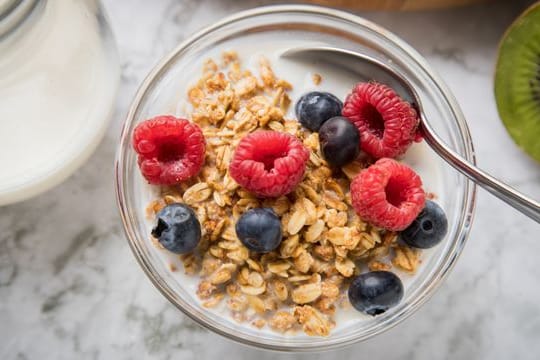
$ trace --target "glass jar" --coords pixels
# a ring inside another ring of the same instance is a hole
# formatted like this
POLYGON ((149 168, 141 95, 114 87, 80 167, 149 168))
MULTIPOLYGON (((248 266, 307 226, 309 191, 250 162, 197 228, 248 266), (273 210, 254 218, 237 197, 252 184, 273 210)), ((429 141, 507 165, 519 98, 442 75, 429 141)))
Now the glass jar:
POLYGON ((38 194, 58 184, 77 169, 90 156, 104 134, 114 104, 119 78, 119 67, 115 44, 98 0, 0 0, 0 163, 3 169, 0 173, 0 205, 16 202, 38 194))
POLYGON ((354 313, 343 326, 333 330, 328 337, 311 337, 301 334, 291 335, 261 330, 247 324, 236 323, 227 313, 220 313, 204 307, 195 294, 196 286, 177 276, 182 270, 172 273, 149 238, 149 225, 145 211, 149 201, 149 186, 140 174, 137 164, 137 155, 131 145, 133 129, 139 123, 158 114, 175 113, 179 100, 186 93, 179 90, 182 84, 189 84, 190 77, 210 54, 217 55, 223 50, 236 49, 232 45, 237 39, 247 40, 252 48, 260 50, 271 35, 291 42, 291 46, 302 46, 305 41, 323 46, 330 46, 369 54, 387 63, 398 70, 416 90, 421 99, 426 114, 439 134, 454 149, 469 161, 474 162, 474 152, 467 125, 456 101, 444 83, 417 52, 402 40, 382 27, 352 14, 327 8, 297 5, 265 7, 242 12, 227 18, 191 36, 161 61, 145 79, 135 97, 124 126, 117 154, 116 171, 117 201, 130 246, 136 258, 149 278, 168 300, 188 316, 206 328, 241 343, 267 349, 298 352, 328 350, 372 337, 392 327, 412 314, 433 294, 448 274, 462 250, 468 236, 474 211, 476 187, 431 152, 427 157, 430 164, 440 175, 441 183, 437 201, 446 211, 449 227, 446 239, 436 247, 425 252, 422 265, 406 287, 404 298, 397 306, 375 317, 354 313))

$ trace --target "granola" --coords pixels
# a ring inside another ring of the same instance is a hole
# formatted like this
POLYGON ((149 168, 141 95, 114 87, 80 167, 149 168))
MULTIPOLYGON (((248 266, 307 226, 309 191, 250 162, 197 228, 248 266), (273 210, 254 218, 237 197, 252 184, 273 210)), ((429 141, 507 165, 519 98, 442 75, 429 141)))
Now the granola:
MULTIPOLYGON (((267 59, 260 58, 258 76, 243 68, 236 53, 228 50, 218 63, 210 59, 204 63, 202 75, 195 85, 188 90, 187 97, 192 107, 191 119, 203 129, 207 147, 204 167, 197 177, 175 186, 161 188, 160 198, 151 202, 146 209, 149 219, 168 203, 185 202, 194 209, 202 227, 202 239, 195 253, 181 256, 185 273, 201 276, 197 294, 204 307, 211 308, 224 302, 236 321, 246 322, 259 329, 267 326, 274 331, 287 332, 302 330, 309 335, 326 337, 334 326, 334 314, 337 308, 349 306, 344 296, 349 280, 365 266, 373 270, 389 270, 394 266, 413 273, 419 264, 419 251, 396 244, 396 233, 378 229, 361 220, 352 208, 349 190, 350 180, 368 164, 358 160, 345 166, 339 174, 333 173, 320 152, 318 134, 304 130, 296 119, 286 117, 291 101, 288 92, 293 88, 290 83, 276 75, 267 59), (240 187, 229 175, 228 169, 235 147, 244 136, 258 129, 270 129, 295 135, 311 151, 304 179, 291 194, 273 199, 259 199, 240 187), (274 252, 263 254, 250 253, 236 237, 235 223, 246 210, 262 206, 271 207, 281 219, 284 238, 279 248, 274 252)), ((322 76, 313 74, 313 83, 319 84, 322 76)))

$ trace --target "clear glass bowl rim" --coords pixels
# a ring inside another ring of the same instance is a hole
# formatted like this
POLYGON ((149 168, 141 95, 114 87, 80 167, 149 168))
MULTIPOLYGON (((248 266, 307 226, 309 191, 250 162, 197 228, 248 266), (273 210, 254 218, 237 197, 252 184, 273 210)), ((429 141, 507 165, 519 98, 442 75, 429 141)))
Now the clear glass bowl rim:
POLYGON ((327 338, 318 338, 306 345, 261 341, 244 337, 219 324, 212 324, 207 319, 196 316, 192 305, 180 299, 176 301, 172 291, 153 268, 136 241, 136 230, 126 206, 126 190, 124 186, 125 167, 127 166, 125 144, 129 144, 130 128, 140 105, 147 92, 161 77, 171 64, 177 54, 207 35, 223 27, 252 17, 270 14, 289 13, 297 13, 328 16, 364 27, 383 36, 407 53, 425 72, 437 86, 449 104, 455 116, 460 135, 464 141, 464 157, 475 164, 474 148, 466 121, 455 98, 439 76, 432 70, 424 58, 413 48, 398 37, 384 28, 359 16, 331 8, 309 5, 271 5, 238 12, 220 21, 197 32, 181 43, 153 68, 141 84, 132 102, 120 136, 120 144, 116 152, 115 171, 116 199, 128 243, 135 257, 145 273, 157 289, 176 307, 201 326, 234 341, 247 345, 270 350, 304 352, 331 350, 370 338, 395 326, 418 310, 435 292, 452 269, 462 251, 468 237, 474 214, 476 202, 476 185, 470 181, 465 182, 464 206, 461 210, 461 225, 453 241, 454 245, 432 278, 430 284, 402 312, 398 313, 383 325, 357 336, 349 336, 334 340, 327 338))

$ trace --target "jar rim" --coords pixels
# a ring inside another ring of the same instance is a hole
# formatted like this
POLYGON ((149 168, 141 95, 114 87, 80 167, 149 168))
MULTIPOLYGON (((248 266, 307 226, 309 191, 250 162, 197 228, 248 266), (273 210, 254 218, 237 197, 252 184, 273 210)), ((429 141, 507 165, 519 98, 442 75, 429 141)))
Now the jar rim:
POLYGON ((46 7, 47 0, 8 0, 3 3, 0 3, 0 41, 4 38, 15 32, 16 30, 20 28, 38 13, 39 13, 46 7))

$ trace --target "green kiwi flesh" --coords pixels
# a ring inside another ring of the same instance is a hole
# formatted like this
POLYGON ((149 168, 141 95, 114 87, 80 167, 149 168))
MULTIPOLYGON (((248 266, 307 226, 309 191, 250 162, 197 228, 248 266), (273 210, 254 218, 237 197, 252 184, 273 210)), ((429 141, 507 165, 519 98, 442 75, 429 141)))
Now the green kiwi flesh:
POLYGON ((505 34, 500 44, 495 76, 495 96, 499 114, 510 135, 518 146, 540 163, 540 2, 537 2, 525 11, 510 27, 505 34))

